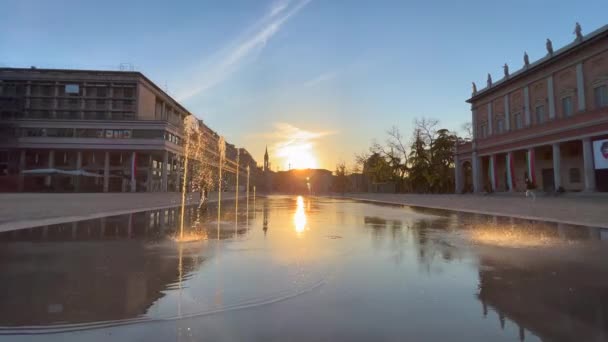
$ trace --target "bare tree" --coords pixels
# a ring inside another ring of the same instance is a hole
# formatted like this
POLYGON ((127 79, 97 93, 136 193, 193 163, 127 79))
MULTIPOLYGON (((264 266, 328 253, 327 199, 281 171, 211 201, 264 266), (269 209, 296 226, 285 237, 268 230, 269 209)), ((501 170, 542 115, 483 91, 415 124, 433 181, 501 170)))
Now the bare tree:
POLYGON ((408 167, 408 149, 405 143, 405 139, 398 128, 396 126, 392 126, 389 130, 386 131, 387 137, 385 145, 375 142, 370 149, 372 152, 377 153, 386 158, 393 169, 395 174, 400 181, 402 181, 407 177, 408 167))
POLYGON ((361 152, 363 153, 355 153, 354 158, 355 156, 355 166, 353 169, 363 170, 365 162, 367 161, 370 155, 370 154, 366 152, 361 152))
POLYGON ((437 126, 439 125, 439 121, 436 119, 423 118, 421 119, 416 118, 414 122, 415 127, 415 131, 418 131, 420 136, 429 150, 429 158, 432 159, 433 157, 433 153, 435 140, 437 136, 437 126))
POLYGON ((471 122, 467 122, 463 124, 462 123, 461 130, 463 131, 464 135, 464 137, 463 137, 465 141, 469 141, 472 139, 473 135, 473 127, 471 122))

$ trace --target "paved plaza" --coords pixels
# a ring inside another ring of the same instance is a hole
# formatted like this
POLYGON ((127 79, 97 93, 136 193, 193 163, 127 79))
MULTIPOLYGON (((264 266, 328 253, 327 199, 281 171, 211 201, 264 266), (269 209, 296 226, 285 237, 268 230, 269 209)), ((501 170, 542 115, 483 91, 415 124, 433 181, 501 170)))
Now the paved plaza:
MULTIPOLYGON (((177 206, 181 203, 181 193, 159 193, 81 193, 77 194, 67 193, 22 193, 0 194, 0 231, 4 231, 25 228, 42 225, 47 225, 128 213, 138 211, 159 209, 177 206)), ((186 203, 191 204, 199 203, 199 193, 188 193, 186 203)), ((209 194, 209 202, 217 202, 217 192, 209 194)), ((235 193, 223 193, 222 199, 234 199, 235 193)), ((238 196, 245 196, 243 192, 238 196)))
POLYGON ((608 195, 599 193, 580 193, 566 194, 558 196, 538 194, 536 199, 526 198, 523 193, 483 195, 462 195, 448 194, 444 195, 428 194, 392 194, 370 193, 345 194, 345 197, 362 200, 382 202, 461 211, 494 215, 500 215, 548 221, 590 226, 608 228, 608 195))

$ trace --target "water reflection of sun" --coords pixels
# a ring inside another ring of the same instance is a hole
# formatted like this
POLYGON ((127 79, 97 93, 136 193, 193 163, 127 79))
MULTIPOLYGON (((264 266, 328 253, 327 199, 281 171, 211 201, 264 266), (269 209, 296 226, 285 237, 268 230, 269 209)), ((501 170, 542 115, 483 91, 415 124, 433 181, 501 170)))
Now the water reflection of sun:
POLYGON ((302 233, 305 229, 307 221, 306 214, 304 208, 304 200, 302 196, 298 196, 297 199, 297 204, 296 211, 294 215, 294 223, 295 229, 297 233, 302 233))

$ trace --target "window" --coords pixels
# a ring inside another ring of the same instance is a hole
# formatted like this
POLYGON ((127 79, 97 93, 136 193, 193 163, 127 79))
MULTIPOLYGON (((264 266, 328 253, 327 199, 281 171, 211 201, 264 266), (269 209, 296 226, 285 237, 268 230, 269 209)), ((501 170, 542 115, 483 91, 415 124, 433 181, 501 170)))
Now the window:
POLYGON ((106 88, 104 87, 101 87, 97 88, 97 97, 106 97, 106 88))
POLYGON ((563 117, 568 117, 572 116, 573 112, 572 98, 573 97, 570 96, 562 98, 562 109, 563 117))
POLYGON ((514 113, 514 118, 515 128, 517 129, 521 129, 523 126, 522 116, 521 113, 516 113, 515 115, 514 113))
POLYGON ((78 95, 79 93, 79 85, 77 84, 66 84, 65 87, 65 93, 68 94, 74 94, 78 95))
POLYGON ((487 135, 487 124, 484 123, 480 125, 480 136, 481 138, 485 138, 487 135))
POLYGON ((536 124, 542 124, 544 121, 544 105, 537 105, 535 109, 535 114, 536 124))
POLYGON ((504 118, 503 120, 502 118, 497 120, 497 133, 503 133, 504 131, 504 118))
POLYGON ((570 168, 569 171, 569 177, 570 183, 580 183, 581 181, 580 169, 578 168, 570 168))
POLYGON ((124 88, 124 97, 130 98, 133 97, 134 91, 134 89, 132 88, 124 88))
POLYGON ((608 106, 608 85, 604 85, 594 88, 594 92, 595 106, 596 108, 600 108, 608 106))

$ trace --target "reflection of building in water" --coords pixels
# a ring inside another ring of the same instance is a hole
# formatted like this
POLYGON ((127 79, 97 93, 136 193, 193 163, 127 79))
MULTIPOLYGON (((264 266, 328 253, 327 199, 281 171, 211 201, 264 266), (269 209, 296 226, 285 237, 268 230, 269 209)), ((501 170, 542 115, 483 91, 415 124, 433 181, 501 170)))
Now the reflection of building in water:
POLYGON ((490 306, 498 313, 500 325, 504 326, 505 317, 515 322, 519 327, 521 340, 525 339, 525 331, 531 331, 543 340, 558 341, 605 341, 608 337, 608 297, 605 292, 608 287, 608 266, 605 262, 606 252, 593 251, 584 246, 566 246, 561 251, 537 249, 512 249, 494 248, 486 251, 482 246, 479 271, 479 299, 482 303, 485 316, 490 306))
MULTIPOLYGON (((179 279, 181 265, 181 274, 185 276, 199 266, 203 259, 199 251, 193 253, 186 251, 180 261, 176 246, 170 238, 178 232, 180 209, 173 208, 42 227, 0 233, 0 280, 3 290, 0 294, 0 326, 46 325, 56 323, 77 323, 132 318, 144 315, 152 304, 164 296, 164 292, 171 288, 179 279)), ((204 213, 200 223, 194 224, 198 215, 195 207, 188 207, 185 211, 185 221, 189 231, 198 230, 204 235, 209 219, 217 216, 213 213, 204 213)))
POLYGON ((265 237, 268 229, 268 216, 269 212, 268 205, 268 200, 264 200, 263 205, 263 229, 265 237))

